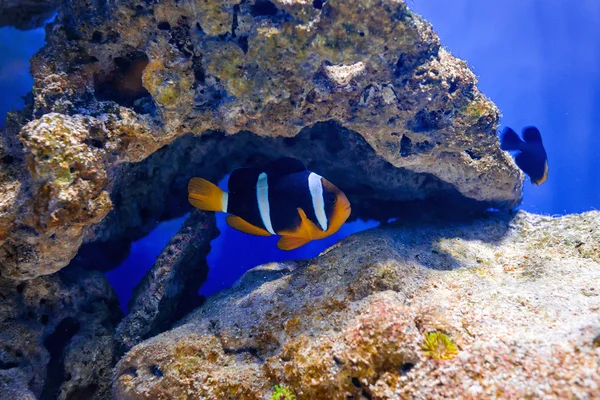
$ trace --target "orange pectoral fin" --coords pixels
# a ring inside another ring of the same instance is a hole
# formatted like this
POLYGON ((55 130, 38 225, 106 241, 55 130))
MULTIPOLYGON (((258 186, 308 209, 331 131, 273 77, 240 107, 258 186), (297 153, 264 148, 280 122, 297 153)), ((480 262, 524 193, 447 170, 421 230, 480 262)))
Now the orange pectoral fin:
POLYGON ((300 224, 295 228, 277 233, 282 236, 277 245, 281 250, 292 250, 300 247, 315 239, 320 239, 324 237, 323 232, 307 217, 305 212, 301 208, 297 208, 300 218, 300 224))
POLYGON ((237 216, 227 216, 226 221, 229 226, 235 229, 248 234, 259 236, 272 236, 269 232, 261 228, 255 226, 249 223, 243 219, 237 216))
POLYGON ((294 237, 305 238, 309 241, 316 237, 311 234, 317 229, 314 225, 308 218, 305 213, 301 208, 297 208, 300 218, 299 224, 296 226, 276 233, 282 236, 289 236, 294 237))
POLYGON ((288 251, 296 249, 307 244, 310 240, 302 237, 292 236, 282 236, 280 240, 278 241, 277 246, 279 249, 288 251))

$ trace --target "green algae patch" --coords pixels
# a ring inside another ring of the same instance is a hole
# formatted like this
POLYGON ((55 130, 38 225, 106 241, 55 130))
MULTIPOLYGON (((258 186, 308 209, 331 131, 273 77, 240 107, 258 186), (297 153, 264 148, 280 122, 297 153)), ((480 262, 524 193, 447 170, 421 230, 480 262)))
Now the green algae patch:
POLYGON ((448 360, 454 358, 458 353, 458 349, 455 343, 446 334, 439 332, 430 332, 425 335, 425 337, 421 347, 425 355, 437 360, 448 360))
POLYGON ((284 385, 275 385, 274 387, 274 391, 269 400, 296 400, 296 397, 291 390, 291 389, 284 385))

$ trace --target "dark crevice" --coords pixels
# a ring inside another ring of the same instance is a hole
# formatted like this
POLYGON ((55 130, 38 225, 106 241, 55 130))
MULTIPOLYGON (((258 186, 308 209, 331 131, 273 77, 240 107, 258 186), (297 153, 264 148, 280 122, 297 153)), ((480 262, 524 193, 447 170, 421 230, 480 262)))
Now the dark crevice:
POLYGON ((106 271, 123 262, 127 257, 131 249, 131 241, 119 239, 110 241, 99 241, 85 244, 81 247, 76 256, 71 262, 71 265, 77 265, 87 269, 93 269, 101 271, 106 271))
POLYGON ((169 30, 171 29, 171 25, 167 21, 163 21, 158 23, 157 28, 160 30, 169 30))
POLYGON ((394 72, 395 77, 401 77, 401 76, 411 72, 418 63, 419 60, 413 55, 410 55, 406 53, 402 53, 399 58, 396 64, 396 68, 394 72))
POLYGON ((24 283, 23 281, 22 283, 18 284, 16 288, 17 289, 17 293, 22 294, 26 285, 25 281, 24 283))
POLYGON ((243 35, 238 38, 237 42, 239 46, 246 55, 248 51, 248 36, 243 35))
POLYGON ((164 375, 164 374, 158 365, 153 365, 151 368, 151 372, 154 376, 159 377, 163 377, 164 375))
POLYGON ((408 374, 414 367, 415 366, 414 363, 406 362, 408 363, 403 363, 400 368, 400 372, 402 376, 404 376, 408 374))
POLYGON ((99 149, 103 149, 104 147, 104 143, 102 140, 94 138, 88 138, 84 140, 84 142, 85 144, 91 147, 99 149))
POLYGON ((313 7, 316 9, 322 9, 323 5, 325 1, 321 0, 313 0, 313 7))
POLYGON ((137 368, 136 368, 133 366, 132 366, 128 368, 124 370, 124 371, 121 375, 121 376, 125 375, 129 375, 135 377, 139 376, 138 375, 137 372, 137 368))
POLYGON ((77 41, 81 39, 81 35, 77 28, 77 25, 72 15, 67 14, 62 22, 62 29, 64 30, 66 39, 69 41, 77 41))
POLYGON ((231 348, 225 348, 224 346, 223 351, 226 354, 238 354, 247 353, 261 361, 265 361, 260 357, 258 348, 251 347, 231 348))
POLYGON ((424 132, 441 129, 445 126, 445 121, 441 112, 435 111, 430 112, 426 110, 421 110, 416 114, 415 118, 411 121, 407 121, 408 127, 414 132, 424 132))
POLYGON ((94 31, 91 38, 91 43, 97 44, 101 44, 103 41, 103 36, 102 32, 98 31, 94 31))
POLYGON ((412 154, 412 143, 411 139, 407 136, 403 135, 401 140, 400 143, 400 153, 402 157, 406 157, 412 154))
POLYGON ((80 330, 80 323, 74 318, 68 316, 59 323, 53 333, 46 338, 43 343, 50 355, 50 359, 47 370, 47 374, 40 400, 49 400, 58 398, 58 393, 60 386, 65 379, 64 362, 64 350, 73 337, 80 330))
POLYGON ((19 363, 15 362, 4 362, 0 361, 0 370, 6 370, 18 367, 19 365, 19 363))
POLYGON ((455 93, 458 88, 458 79, 453 79, 450 81, 450 85, 448 90, 450 94, 455 93))
POLYGON ((238 15, 240 10, 240 6, 241 5, 237 4, 233 6, 233 12, 232 25, 231 34, 234 39, 236 36, 236 30, 238 26, 238 15))
POLYGON ((257 0, 253 6, 252 4, 251 11, 251 15, 255 17, 264 16, 271 16, 277 14, 278 9, 273 2, 266 0, 257 0))
POLYGON ((204 68, 202 64, 202 59, 198 56, 194 56, 192 59, 193 65, 193 69, 194 73, 195 81, 198 84, 204 84, 206 79, 206 76, 204 68))
POLYGON ((471 159, 475 160, 479 160, 483 157, 482 156, 478 154, 471 149, 468 149, 464 151, 471 159))
POLYGON ((150 61, 144 52, 133 52, 128 54, 114 59, 115 70, 106 77, 97 77, 95 83, 95 90, 96 98, 101 101, 113 101, 125 107, 133 107, 136 101, 147 98, 151 101, 151 94, 143 87, 142 78, 143 71, 150 61))

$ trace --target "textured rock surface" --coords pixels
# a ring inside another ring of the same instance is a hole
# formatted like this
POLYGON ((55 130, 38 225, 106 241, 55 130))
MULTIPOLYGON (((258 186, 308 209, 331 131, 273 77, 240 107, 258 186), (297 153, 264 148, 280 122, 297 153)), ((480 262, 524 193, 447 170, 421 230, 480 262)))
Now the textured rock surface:
MULTIPOLYGON (((321 128, 309 129, 319 122, 334 121, 360 138, 373 152, 364 164, 385 165, 383 174, 370 172, 360 184, 350 188, 360 200, 395 202, 426 198, 440 188, 500 208, 515 206, 520 201, 522 176, 508 155, 499 149, 496 131, 499 110, 477 90, 475 77, 464 63, 440 48, 439 40, 428 24, 410 11, 401 0, 91 2, 77 0, 61 4, 58 20, 49 32, 48 45, 31 60, 35 80, 31 115, 20 133, 29 179, 19 180, 21 187, 0 187, 17 207, 3 207, 9 210, 0 220, 0 232, 8 232, 1 249, 2 275, 22 279, 53 272, 68 264, 83 241, 117 241, 118 238, 106 238, 96 225, 113 209, 123 206, 119 201, 120 179, 136 169, 122 163, 139 162, 185 133, 203 135, 208 131, 249 132, 235 147, 243 160, 255 156, 258 137, 280 137, 283 140, 309 130, 314 137, 309 150, 292 146, 286 152, 306 155, 307 164, 317 164, 324 160, 367 159, 350 146, 334 142, 339 134, 321 128), (350 147, 349 153, 337 154, 336 149, 350 147)), ((222 177, 235 162, 231 154, 210 155, 208 175, 222 177)), ((150 211, 147 220, 163 217, 149 206, 166 198, 136 198, 138 209, 150 211)), ((327 177, 336 184, 351 174, 347 169, 327 177)), ((152 185, 139 180, 133 182, 138 188, 152 185)), ((204 152, 202 140, 192 152, 204 152)), ((124 230, 136 224, 123 220, 124 230)))
POLYGON ((53 0, 0 0, 0 27, 7 26, 13 26, 19 29, 24 30, 36 28, 42 26, 44 22, 50 18, 57 8, 57 1, 53 0))
POLYGON ((302 263, 273 264, 252 269, 232 288, 209 299, 205 305, 184 319, 177 328, 135 346, 117 365, 114 378, 114 395, 118 399, 185 398, 268 398, 275 384, 287 384, 300 399, 395 398, 571 398, 596 399, 600 389, 600 297, 596 283, 600 280, 600 212, 593 212, 554 219, 520 212, 513 219, 505 214, 465 223, 394 226, 375 229, 351 236, 316 259, 302 263), (459 348, 456 358, 436 361, 421 348, 426 332, 445 332, 459 348))
POLYGON ((129 307, 129 313, 118 325, 115 335, 115 339, 119 354, 121 355, 143 340, 166 330, 174 322, 199 305, 198 290, 206 278, 208 271, 206 257, 210 250, 210 243, 218 234, 214 214, 195 210, 186 220, 183 226, 167 245, 153 266, 140 283, 135 289, 129 307))
POLYGON ((114 364, 112 335, 120 314, 115 294, 101 273, 76 270, 69 268, 51 276, 41 277, 21 283, 0 279, 0 399, 38 398, 47 399, 105 399, 109 397, 111 368, 114 364))

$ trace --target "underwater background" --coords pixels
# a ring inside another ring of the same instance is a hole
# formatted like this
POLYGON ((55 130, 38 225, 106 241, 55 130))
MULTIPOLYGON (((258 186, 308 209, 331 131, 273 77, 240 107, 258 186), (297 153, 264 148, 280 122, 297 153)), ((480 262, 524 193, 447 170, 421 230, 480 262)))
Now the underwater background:
POLYGON ((189 398, 253 400, 455 398, 595 399, 600 387, 600 197, 597 123, 600 106, 600 1, 508 0, 497 2, 473 0, 0 0, 0 126, 0 216, 0 399, 80 400, 189 398), (228 223, 242 231, 278 233, 270 237, 248 235, 227 226, 224 213, 209 210, 229 210, 228 223), (543 176, 547 151, 549 176, 543 176))
MULTIPOLYGON (((600 123, 600 75, 598 71, 600 60, 600 2, 595 0, 581 0, 576 3, 556 0, 482 2, 478 0, 454 0, 449 8, 447 0, 412 0, 407 4, 432 24, 443 44, 453 55, 465 60, 478 77, 480 90, 498 105, 503 115, 500 127, 510 126, 518 132, 526 125, 535 125, 541 130, 549 161, 549 180, 536 188, 527 179, 521 209, 536 213, 552 215, 581 212, 600 208, 600 136, 596 131, 600 123)), ((217 221, 221 235, 213 242, 208 261, 210 268, 208 280, 201 290, 202 294, 209 295, 228 287, 251 267, 272 261, 313 257, 345 236, 378 224, 371 221, 358 221, 347 224, 335 235, 291 252, 279 251, 275 245, 277 238, 264 238, 247 235, 231 229, 225 224, 224 215, 218 214, 217 221)), ((23 31, 10 27, 2 27, 0 33, 0 119, 3 125, 6 111, 23 107, 23 98, 31 88, 33 81, 29 73, 29 59, 44 43, 44 28, 23 31)), ((122 265, 106 273, 125 309, 132 290, 150 267, 165 245, 182 224, 187 216, 160 224, 148 236, 134 243, 130 255, 122 265)), ((219 186, 227 187, 225 178, 219 186)))

